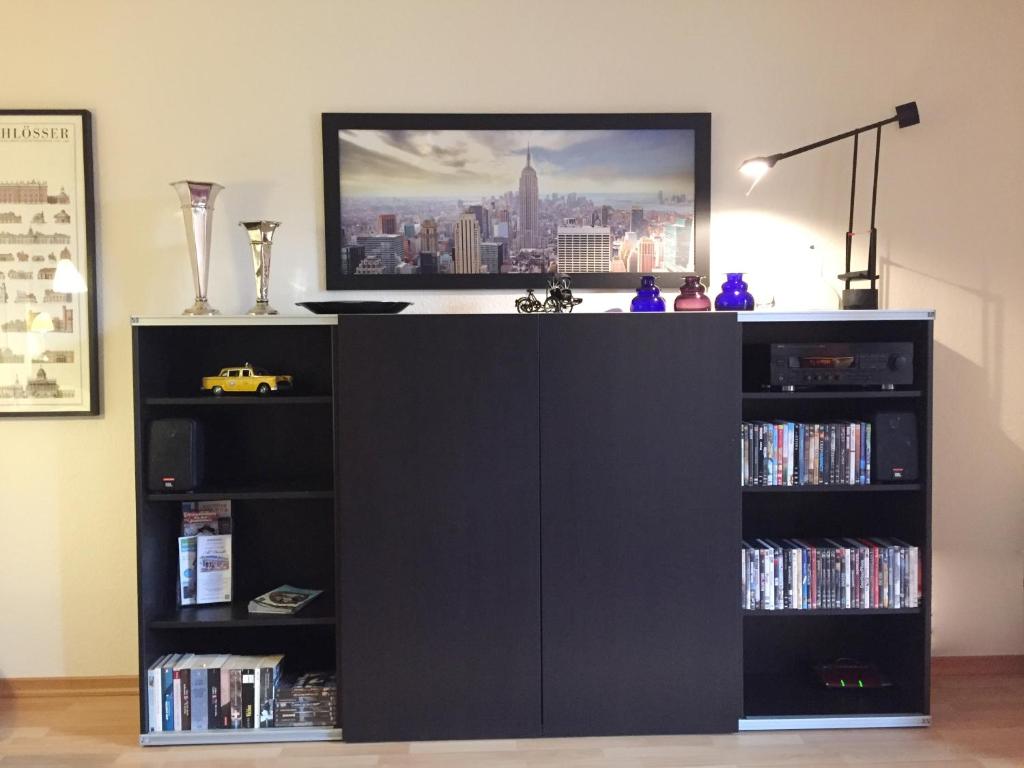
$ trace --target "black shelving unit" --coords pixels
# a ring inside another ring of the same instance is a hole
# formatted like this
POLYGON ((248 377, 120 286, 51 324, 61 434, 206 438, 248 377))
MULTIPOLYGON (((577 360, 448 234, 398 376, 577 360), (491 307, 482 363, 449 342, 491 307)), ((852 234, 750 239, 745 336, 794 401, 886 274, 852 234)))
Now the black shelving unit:
POLYGON ((931 313, 849 312, 800 316, 741 316, 743 355, 743 420, 823 421, 870 418, 880 411, 911 411, 916 415, 921 476, 915 482, 812 486, 744 487, 742 495, 743 539, 879 536, 900 538, 919 547, 923 574, 920 607, 893 609, 743 610, 744 710, 740 730, 768 730, 792 728, 926 725, 929 721, 929 668, 930 664, 932 324, 931 313), (895 390, 831 390, 783 392, 765 390, 769 345, 773 343, 907 341, 914 343, 914 386, 895 390), (850 657, 875 663, 893 683, 884 689, 827 690, 813 672, 814 664, 850 657))
POLYGON ((334 377, 332 358, 337 318, 213 318, 133 319, 136 464, 140 702, 140 742, 146 744, 226 743, 341 739, 340 722, 332 728, 277 728, 149 733, 146 690, 148 666, 163 654, 175 652, 254 654, 283 653, 286 673, 337 668, 338 639, 335 580, 334 377), (232 500, 234 603, 183 607, 175 605, 177 566, 176 541, 181 525, 181 501, 232 500), (158 492, 146 488, 148 424, 156 418, 192 416, 203 425, 205 438, 205 485, 193 492, 158 492), (249 362, 295 377, 295 391, 264 396, 246 395, 213 397, 199 392, 199 379, 225 366, 249 362), (284 583, 325 591, 295 616, 249 615, 248 599, 284 583))
POLYGON ((931 527, 932 320, 930 312, 875 312, 537 316, 411 316, 276 318, 162 318, 133 321, 141 743, 156 744, 340 739, 342 709, 349 741, 732 731, 808 727, 923 725, 929 722, 931 527), (330 728, 148 733, 145 687, 148 665, 167 652, 282 654, 290 671, 335 669, 339 680, 339 722, 330 728), (742 611, 738 586, 740 538, 898 537, 920 548, 923 598, 917 608, 742 611), (913 483, 740 488, 740 438, 722 427, 743 420, 866 420, 885 409, 915 413, 921 474, 913 483), (772 342, 890 341, 914 344, 914 384, 895 390, 766 391, 768 347, 772 342), (233 500, 234 604, 180 608, 174 604, 182 501, 233 500), (153 419, 186 416, 200 420, 206 431, 206 484, 193 493, 166 493, 146 488, 147 428, 153 419), (215 397, 197 391, 201 376, 246 361, 295 377, 296 389, 288 395, 215 397), (893 683, 880 690, 833 691, 817 682, 813 665, 842 657, 874 661, 893 683), (249 616, 247 600, 284 582, 325 592, 294 617, 249 616))

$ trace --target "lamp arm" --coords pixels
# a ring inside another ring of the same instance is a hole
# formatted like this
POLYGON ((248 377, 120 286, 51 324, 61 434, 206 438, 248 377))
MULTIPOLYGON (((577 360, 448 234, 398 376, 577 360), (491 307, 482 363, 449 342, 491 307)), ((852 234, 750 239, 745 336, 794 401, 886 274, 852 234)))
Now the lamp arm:
MULTIPOLYGON (((851 270, 852 258, 852 245, 856 191, 857 169, 859 134, 853 135, 853 153, 851 183, 850 204, 849 222, 845 240, 845 274, 849 274, 851 270)), ((850 289, 850 280, 847 278, 845 288, 850 289)))
POLYGON ((877 258, 876 252, 877 248, 877 231, 875 225, 875 219, 878 183, 881 131, 881 126, 876 131, 876 141, 874 165, 869 242, 868 265, 867 270, 870 276, 872 290, 875 289, 877 258))
POLYGON ((793 150, 768 156, 774 162, 784 159, 839 141, 856 136, 867 131, 879 129, 883 126, 898 121, 898 115, 893 117, 839 134, 835 136, 821 140, 793 150))

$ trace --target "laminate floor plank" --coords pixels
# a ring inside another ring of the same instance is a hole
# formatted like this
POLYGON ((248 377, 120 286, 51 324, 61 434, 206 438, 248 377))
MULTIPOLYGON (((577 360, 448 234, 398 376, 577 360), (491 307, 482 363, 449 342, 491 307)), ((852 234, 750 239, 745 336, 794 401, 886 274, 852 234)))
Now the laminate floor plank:
POLYGON ((708 735, 602 737, 344 744, 335 742, 317 743, 140 748, 137 743, 137 701, 124 695, 0 699, 0 768, 354 768, 363 766, 383 768, 696 768, 774 768, 784 766, 836 766, 840 768, 1024 768, 1024 676, 989 675, 937 677, 933 683, 933 724, 931 728, 766 732, 708 735))

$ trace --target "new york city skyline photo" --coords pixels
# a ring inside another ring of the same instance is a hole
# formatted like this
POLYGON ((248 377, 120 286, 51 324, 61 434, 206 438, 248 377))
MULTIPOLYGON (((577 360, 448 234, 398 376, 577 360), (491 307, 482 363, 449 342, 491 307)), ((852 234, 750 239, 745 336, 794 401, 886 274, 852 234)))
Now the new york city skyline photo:
POLYGON ((343 129, 338 131, 341 244, 341 275, 466 275, 684 272, 693 271, 694 131, 687 129, 572 130, 391 130, 343 129))

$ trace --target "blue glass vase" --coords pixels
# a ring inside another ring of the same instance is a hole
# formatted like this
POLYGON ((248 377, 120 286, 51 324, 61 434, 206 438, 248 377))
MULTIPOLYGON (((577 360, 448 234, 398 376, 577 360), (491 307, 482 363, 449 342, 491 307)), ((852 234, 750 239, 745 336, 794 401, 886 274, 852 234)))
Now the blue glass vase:
POLYGON ((636 291, 636 296, 632 299, 630 307, 630 312, 666 312, 665 300, 660 295, 660 291, 655 282, 655 276, 647 275, 641 278, 641 285, 636 291))
POLYGON ((715 299, 715 309, 721 311, 750 311, 754 309, 755 300, 748 290, 748 284, 742 280, 743 273, 727 273, 727 280, 722 285, 722 291, 715 299))

